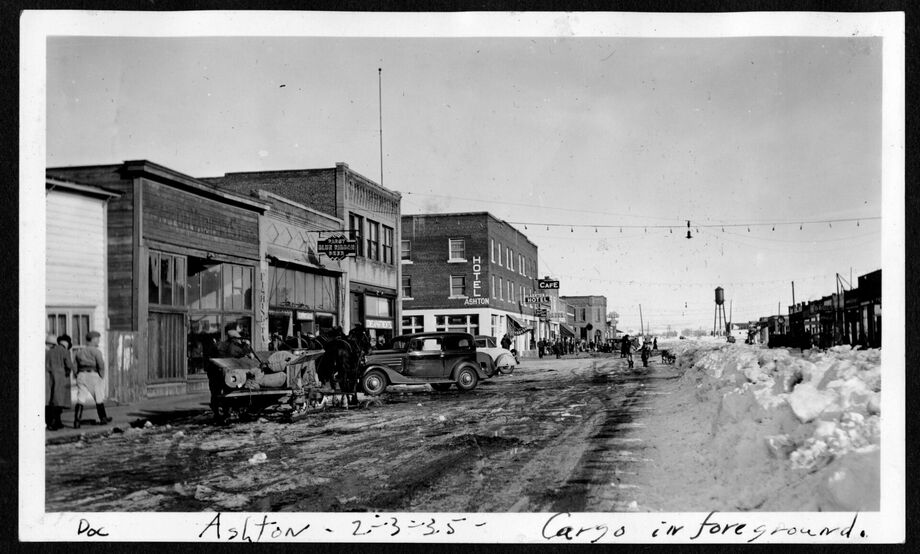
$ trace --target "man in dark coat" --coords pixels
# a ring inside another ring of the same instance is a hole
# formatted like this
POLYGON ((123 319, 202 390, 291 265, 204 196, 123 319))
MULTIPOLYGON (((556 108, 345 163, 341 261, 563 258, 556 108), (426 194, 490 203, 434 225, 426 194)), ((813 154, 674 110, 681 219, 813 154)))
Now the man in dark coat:
POLYGON ((240 358, 244 357, 248 354, 248 350, 242 340, 240 332, 234 329, 227 331, 227 340, 220 343, 218 347, 219 357, 224 358, 240 358))
POLYGON ((501 342, 501 347, 507 350, 510 349, 511 344, 511 340, 507 333, 502 337, 501 342))
POLYGON ((46 429, 55 430, 62 428, 61 415, 64 408, 71 406, 70 377, 74 370, 74 366, 69 353, 65 347, 59 344, 57 339, 52 335, 48 335, 46 339, 46 429))

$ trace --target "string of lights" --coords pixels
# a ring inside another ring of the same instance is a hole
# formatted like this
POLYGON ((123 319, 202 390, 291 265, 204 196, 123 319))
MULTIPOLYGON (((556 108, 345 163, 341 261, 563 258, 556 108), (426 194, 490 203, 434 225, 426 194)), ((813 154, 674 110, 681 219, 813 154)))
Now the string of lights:
POLYGON ((595 224, 573 223, 545 223, 529 221, 509 221, 510 224, 524 226, 526 230, 531 226, 537 228, 544 227, 548 230, 552 228, 569 228, 573 233, 575 228, 602 229, 685 229, 708 229, 719 228, 723 230, 727 228, 739 228, 768 227, 787 226, 798 225, 802 231, 805 225, 822 225, 826 224, 832 228, 834 223, 856 223, 858 227, 861 221, 881 220, 881 216, 862 217, 829 219, 819 219, 791 221, 752 222, 748 223, 712 223, 692 224, 692 220, 685 220, 685 223, 668 225, 660 224, 595 224))

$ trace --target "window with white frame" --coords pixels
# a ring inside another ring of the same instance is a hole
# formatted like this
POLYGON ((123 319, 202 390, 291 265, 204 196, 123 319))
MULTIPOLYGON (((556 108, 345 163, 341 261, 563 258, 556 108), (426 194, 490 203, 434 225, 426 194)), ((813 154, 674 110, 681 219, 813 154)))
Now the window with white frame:
POLYGON ((499 277, 499 281, 498 294, 499 299, 504 299, 504 282, 502 277, 499 277))
POLYGON ((493 264, 494 263, 496 262, 495 249, 495 243, 494 239, 490 239, 490 260, 493 264))
POLYGON ((364 219, 362 216, 354 214, 349 214, 349 224, 350 238, 356 241, 356 256, 364 256, 364 233, 363 229, 364 223, 364 219))
POLYGON ((461 297, 466 296, 466 290, 465 286, 466 282, 466 278, 465 275, 450 275, 450 297, 461 297))
POLYGON ((514 283, 510 280, 507 282, 508 286, 508 301, 514 302, 514 283))
POLYGON ((506 248, 506 257, 507 267, 508 269, 513 271, 514 269, 514 262, 513 253, 510 248, 506 248))
POLYGON ((449 261, 466 261, 465 256, 465 239, 449 239, 449 261))
POLYGON ((411 260, 411 240, 401 240, 401 260, 411 260))
POLYGON ((521 275, 524 275, 524 262, 523 255, 519 254, 518 259, 518 270, 521 275))
POLYGON ((436 315, 436 331, 441 332, 463 332, 475 335, 479 334, 479 316, 475 314, 458 314, 456 315, 436 315))
POLYGON ((502 267, 502 247, 500 242, 498 242, 497 245, 498 256, 497 259, 497 264, 502 267))
POLYGON ((424 328, 423 323, 423 316, 419 315, 414 316, 402 316, 402 333, 405 334, 418 333, 423 332, 424 328))
POLYGON ((492 336, 496 336, 498 334, 499 330, 499 316, 495 314, 491 315, 492 336))
POLYGON ((491 294, 492 298, 497 298, 497 292, 495 284, 496 284, 496 280, 495 275, 491 275, 491 294))

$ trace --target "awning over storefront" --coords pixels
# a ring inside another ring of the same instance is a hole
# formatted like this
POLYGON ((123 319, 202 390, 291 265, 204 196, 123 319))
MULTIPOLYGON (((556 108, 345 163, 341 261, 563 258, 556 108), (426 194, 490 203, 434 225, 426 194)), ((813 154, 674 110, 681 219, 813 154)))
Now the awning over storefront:
POLYGON ((524 322, 510 315, 507 315, 508 325, 508 332, 514 336, 518 336, 526 333, 532 331, 532 328, 525 326, 524 322))
POLYGON ((560 326, 561 334, 565 336, 574 338, 575 336, 575 332, 572 328, 565 324, 560 323, 559 326, 560 326))

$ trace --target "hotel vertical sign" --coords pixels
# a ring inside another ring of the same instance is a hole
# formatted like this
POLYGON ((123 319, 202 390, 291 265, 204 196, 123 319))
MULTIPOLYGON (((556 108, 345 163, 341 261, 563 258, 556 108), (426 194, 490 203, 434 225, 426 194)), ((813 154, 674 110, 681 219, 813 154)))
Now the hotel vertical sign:
POLYGON ((474 256, 472 259, 472 273, 473 277, 472 284, 472 295, 464 301, 464 305, 489 305, 489 301, 488 297, 482 297, 482 290, 481 278, 482 270, 482 256, 474 256))

